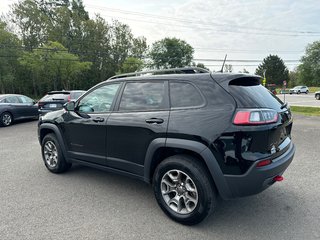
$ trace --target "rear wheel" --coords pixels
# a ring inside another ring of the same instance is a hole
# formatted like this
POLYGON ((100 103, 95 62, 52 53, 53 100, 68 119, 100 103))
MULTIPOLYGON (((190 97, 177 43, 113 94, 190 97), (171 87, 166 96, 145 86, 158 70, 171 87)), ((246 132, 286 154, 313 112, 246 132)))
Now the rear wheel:
POLYGON ((320 94, 317 94, 316 97, 317 100, 320 100, 320 94))
POLYGON ((0 119, 0 125, 4 127, 10 126, 13 122, 13 118, 12 114, 8 112, 5 112, 1 114, 0 119))
POLYGON ((216 201, 216 195, 208 172, 204 165, 197 159, 184 155, 177 155, 168 158, 159 164, 155 171, 153 179, 153 187, 155 196, 160 207, 170 218, 180 223, 187 225, 193 225, 199 223, 206 217, 207 217, 214 208, 216 201))
POLYGON ((62 153, 62 151, 58 141, 57 140, 55 135, 51 133, 46 135, 43 139, 42 144, 42 154, 45 165, 49 171, 55 173, 59 173, 67 171, 71 166, 71 164, 66 161, 62 153))
POLYGON ((299 94, 300 94, 300 90, 296 93, 299 94))
POLYGON ((308 90, 304 93, 308 94, 310 92, 308 90))

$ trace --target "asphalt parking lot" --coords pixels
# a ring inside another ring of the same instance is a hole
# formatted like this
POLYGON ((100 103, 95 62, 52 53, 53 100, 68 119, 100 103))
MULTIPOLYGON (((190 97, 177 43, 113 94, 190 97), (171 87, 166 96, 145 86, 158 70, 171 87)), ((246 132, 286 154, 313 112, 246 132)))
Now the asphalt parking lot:
POLYGON ((291 106, 301 106, 316 107, 320 107, 320 101, 315 99, 315 94, 313 93, 306 94, 302 93, 300 94, 284 94, 286 95, 281 94, 277 94, 277 97, 281 99, 283 102, 284 98, 291 106))
POLYGON ((191 227, 183 226, 172 221, 164 215, 155 201, 151 187, 142 182, 125 177, 116 175, 85 167, 75 166, 67 173, 58 175, 50 173, 46 170, 42 161, 36 131, 37 121, 19 123, 7 128, 0 128, 0 239, 185 239, 297 239, 320 239, 320 176, 319 146, 320 132, 320 117, 307 117, 294 115, 294 124, 292 135, 297 148, 294 160, 284 175, 285 181, 276 184, 259 195, 230 201, 224 201, 220 200, 215 213, 199 225, 191 227))

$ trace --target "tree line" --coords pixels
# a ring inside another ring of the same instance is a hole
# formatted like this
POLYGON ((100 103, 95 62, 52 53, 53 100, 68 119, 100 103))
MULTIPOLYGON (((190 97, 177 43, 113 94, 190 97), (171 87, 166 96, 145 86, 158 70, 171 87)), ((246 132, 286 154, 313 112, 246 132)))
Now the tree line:
MULTIPOLYGON (((165 38, 155 42, 149 47, 144 36, 135 37, 129 26, 116 20, 108 22, 99 15, 90 17, 83 4, 82 0, 21 0, 11 6, 10 12, 0 19, 0 93, 21 93, 32 96, 38 97, 51 90, 72 89, 86 89, 116 74, 137 71, 144 69, 157 69, 190 66, 206 67, 202 63, 194 64, 193 59, 194 48, 185 41, 175 38, 165 38)), ((313 60, 319 55, 320 43, 316 42, 308 47, 304 58, 302 58, 302 63, 296 71, 300 73, 295 76, 296 81, 310 81, 311 85, 319 85, 320 76, 319 63, 313 60)), ((283 70, 276 67, 272 71, 270 66, 265 63, 266 58, 256 71, 258 75, 267 68, 266 75, 270 78, 274 76, 276 84, 283 80, 289 80, 289 74, 285 65, 283 70), (277 71, 281 73, 277 76, 271 73, 277 71)), ((232 71, 232 65, 226 65, 226 71, 232 71)))

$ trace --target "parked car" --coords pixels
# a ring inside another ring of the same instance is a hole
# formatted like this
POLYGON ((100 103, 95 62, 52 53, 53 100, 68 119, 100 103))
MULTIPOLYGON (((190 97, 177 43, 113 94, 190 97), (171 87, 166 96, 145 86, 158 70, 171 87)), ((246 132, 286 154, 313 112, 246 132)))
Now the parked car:
POLYGON ((156 200, 161 208, 170 218, 183 224, 190 225, 199 223, 215 208, 217 194, 225 200, 259 193, 276 182, 283 179, 282 175, 293 159, 295 148, 291 140, 292 119, 290 109, 283 102, 261 85, 259 77, 245 74, 233 74, 211 73, 203 69, 195 68, 184 68, 161 71, 142 72, 116 76, 91 88, 75 102, 70 102, 65 105, 65 109, 48 113, 39 119, 38 134, 44 163, 49 172, 58 173, 67 171, 73 162, 136 178, 152 184, 156 200))
POLYGON ((308 94, 309 92, 309 90, 307 86, 297 86, 289 90, 290 95, 291 94, 294 93, 298 94, 303 93, 308 94))
POLYGON ((315 92, 315 98, 318 100, 320 100, 320 91, 316 91, 318 92, 315 92))
POLYGON ((44 97, 39 100, 38 104, 39 112, 40 114, 44 114, 51 111, 62 109, 64 104, 71 101, 75 101, 86 91, 81 90, 77 90, 67 91, 63 90, 65 91, 52 91, 47 93, 44 97))
POLYGON ((38 118, 38 107, 35 101, 32 99, 26 96, 17 94, 1 94, 0 97, 0 126, 4 127, 9 126, 15 122, 16 121, 24 119, 34 119, 38 118))

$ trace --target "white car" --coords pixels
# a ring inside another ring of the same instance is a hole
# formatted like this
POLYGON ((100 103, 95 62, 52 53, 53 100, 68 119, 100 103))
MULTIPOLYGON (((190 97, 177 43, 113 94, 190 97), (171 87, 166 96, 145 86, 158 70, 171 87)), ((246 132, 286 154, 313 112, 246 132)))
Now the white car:
POLYGON ((289 90, 290 95, 291 94, 294 93, 298 94, 303 93, 308 94, 309 92, 309 90, 307 86, 297 86, 289 90))

